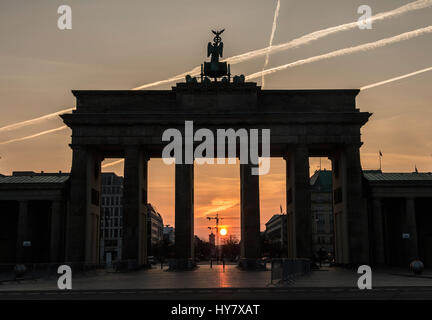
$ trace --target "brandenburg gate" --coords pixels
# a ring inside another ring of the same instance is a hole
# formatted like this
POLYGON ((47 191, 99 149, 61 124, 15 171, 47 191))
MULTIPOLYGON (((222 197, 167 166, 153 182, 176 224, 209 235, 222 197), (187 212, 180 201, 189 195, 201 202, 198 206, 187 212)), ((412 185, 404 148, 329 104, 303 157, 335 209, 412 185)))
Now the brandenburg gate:
MULTIPOLYGON (((98 263, 101 169, 101 162, 106 158, 124 158, 123 237, 123 259, 139 265, 146 263, 146 218, 145 205, 147 201, 149 158, 162 158, 162 151, 167 142, 161 141, 165 129, 174 128, 185 134, 185 121, 193 121, 194 129, 206 128, 214 132, 218 129, 270 129, 270 157, 284 157, 286 164, 286 203, 288 222, 288 257, 312 258, 312 220, 310 200, 309 157, 328 157, 332 162, 335 223, 335 250, 337 262, 345 264, 364 264, 369 262, 368 223, 365 201, 362 196, 362 176, 359 149, 362 144, 360 130, 372 114, 356 110, 356 96, 360 90, 262 90, 256 83, 245 82, 243 76, 231 77, 229 66, 218 60, 223 48, 219 36, 220 32, 215 32, 215 39, 208 49, 211 61, 204 64, 200 80, 189 76, 185 83, 179 83, 170 90, 75 90, 76 108, 71 114, 62 114, 62 119, 72 130, 71 146, 73 153, 70 186, 70 207, 67 218, 66 239, 66 261, 98 263)), ((194 164, 175 164, 175 236, 176 258, 180 261, 193 261, 194 254, 194 164)), ((241 192, 241 258, 247 267, 260 258, 259 238, 260 226, 259 175, 251 175, 252 164, 240 164, 241 192)))

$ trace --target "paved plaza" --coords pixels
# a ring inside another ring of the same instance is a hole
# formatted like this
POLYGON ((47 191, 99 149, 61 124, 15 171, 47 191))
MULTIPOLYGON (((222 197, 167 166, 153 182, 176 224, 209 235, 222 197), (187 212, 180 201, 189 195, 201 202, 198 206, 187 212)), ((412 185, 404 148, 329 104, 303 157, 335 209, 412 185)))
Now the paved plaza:
MULTIPOLYGON (((169 272, 165 266, 163 270, 155 267, 150 270, 143 270, 134 272, 120 273, 105 270, 88 272, 87 274, 79 274, 73 275, 73 290, 128 290, 151 289, 174 289, 249 288, 270 288, 279 287, 302 288, 352 288, 357 289, 358 276, 355 269, 333 268, 324 267, 319 270, 314 271, 309 275, 299 277, 283 286, 271 282, 271 271, 242 271, 234 265, 226 265, 225 271, 221 265, 214 265, 212 269, 207 265, 201 265, 195 271, 169 272)), ((373 288, 386 287, 432 287, 432 270, 427 270, 420 276, 415 276, 407 270, 398 268, 392 269, 387 268, 373 270, 373 288)), ((37 279, 30 279, 22 281, 0 281, 0 291, 47 290, 57 290, 57 277, 53 276, 49 278, 45 277, 37 279)))

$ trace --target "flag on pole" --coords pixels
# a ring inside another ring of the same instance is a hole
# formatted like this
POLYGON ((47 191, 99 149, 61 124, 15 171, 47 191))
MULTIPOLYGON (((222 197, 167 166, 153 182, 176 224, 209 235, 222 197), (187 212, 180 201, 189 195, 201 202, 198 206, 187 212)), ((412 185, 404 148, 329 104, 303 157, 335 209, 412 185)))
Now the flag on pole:
POLYGON ((418 170, 415 163, 415 173, 418 173, 418 170))
POLYGON ((380 149, 379 152, 380 157, 384 156, 383 155, 380 149))
POLYGON ((280 213, 282 214, 283 211, 282 206, 281 204, 280 206, 280 213))

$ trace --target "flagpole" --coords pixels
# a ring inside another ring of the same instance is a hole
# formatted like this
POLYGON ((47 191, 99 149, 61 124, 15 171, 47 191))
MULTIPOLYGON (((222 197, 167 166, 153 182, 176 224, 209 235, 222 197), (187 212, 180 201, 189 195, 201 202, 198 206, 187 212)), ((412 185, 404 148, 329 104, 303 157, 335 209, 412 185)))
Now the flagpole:
POLYGON ((382 171, 382 153, 380 149, 379 152, 379 170, 382 171))

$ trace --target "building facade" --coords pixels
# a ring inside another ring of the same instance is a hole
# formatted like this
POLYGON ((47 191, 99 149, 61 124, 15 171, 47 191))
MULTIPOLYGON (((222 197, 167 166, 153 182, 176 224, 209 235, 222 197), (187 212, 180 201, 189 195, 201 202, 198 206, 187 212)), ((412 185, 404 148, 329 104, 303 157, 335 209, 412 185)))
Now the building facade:
POLYGON ((288 230, 287 225, 287 218, 286 214, 274 214, 270 220, 265 224, 266 228, 264 234, 269 243, 279 243, 282 247, 286 247, 287 239, 287 234, 288 230))
POLYGON ((151 204, 147 204, 147 228, 148 228, 147 232, 147 236, 148 254, 153 256, 152 247, 160 245, 163 240, 164 236, 164 230, 163 219, 161 215, 157 212, 151 204))
POLYGON ((368 212, 370 224, 372 246, 370 248, 373 265, 393 265, 406 266, 413 260, 418 258, 424 262, 425 266, 432 267, 432 173, 384 173, 380 170, 364 171, 365 188, 368 196, 368 212))
POLYGON ((18 263, 57 263, 65 261, 65 250, 67 237, 66 233, 66 217, 68 208, 69 174, 60 172, 52 173, 26 171, 24 172, 13 172, 11 176, 0 175, 0 264, 8 265, 18 263))
POLYGON ((311 188, 311 203, 312 225, 312 241, 314 254, 319 257, 320 252, 325 253, 327 256, 334 257, 334 224, 333 201, 332 176, 332 172, 325 170, 317 170, 312 176, 310 180, 311 188))
POLYGON ((163 236, 165 241, 166 241, 170 244, 174 244, 175 242, 175 228, 167 225, 168 226, 164 226, 163 231, 163 236))
POLYGON ((100 262, 104 262, 117 261, 122 259, 122 231, 123 219, 123 177, 119 177, 114 173, 101 173, 101 196, 100 229, 100 262))

